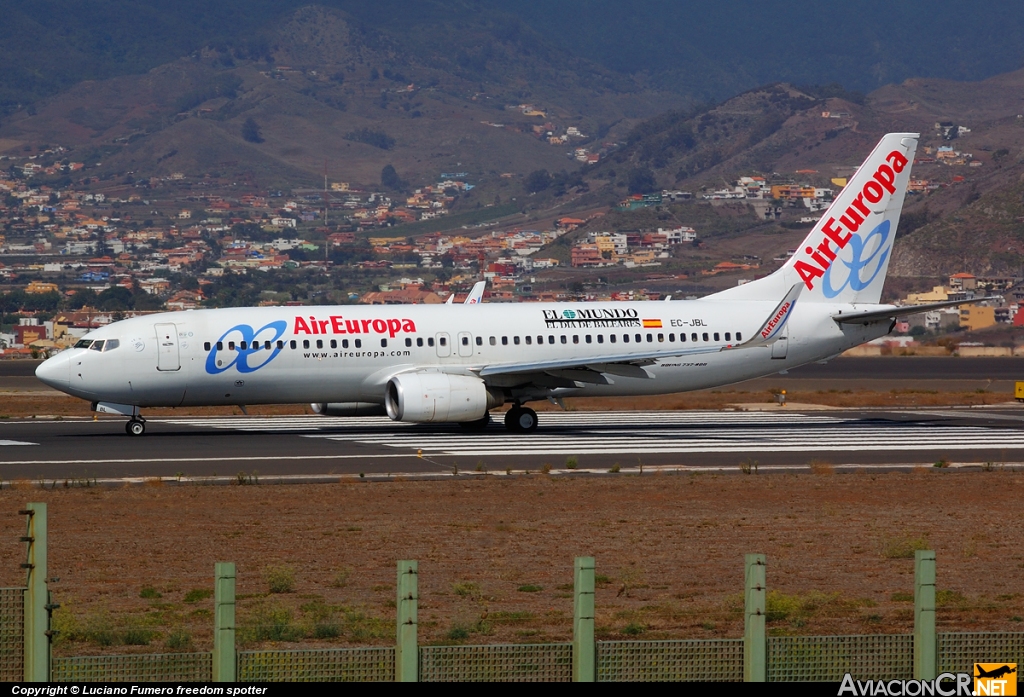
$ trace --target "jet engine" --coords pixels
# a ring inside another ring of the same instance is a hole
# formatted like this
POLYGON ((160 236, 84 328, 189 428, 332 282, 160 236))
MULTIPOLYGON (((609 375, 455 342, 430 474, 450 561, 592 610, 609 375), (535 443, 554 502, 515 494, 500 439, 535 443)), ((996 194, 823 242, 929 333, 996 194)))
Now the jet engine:
POLYGON ((500 406, 505 402, 503 394, 489 390, 481 379, 475 377, 434 372, 402 373, 390 379, 386 386, 385 405, 388 415, 392 420, 418 423, 441 422, 470 422, 482 419, 490 409, 500 406))
POLYGON ((310 405, 314 413, 326 416, 340 417, 359 416, 382 416, 387 413, 383 404, 360 402, 343 402, 341 403, 314 403, 310 405))

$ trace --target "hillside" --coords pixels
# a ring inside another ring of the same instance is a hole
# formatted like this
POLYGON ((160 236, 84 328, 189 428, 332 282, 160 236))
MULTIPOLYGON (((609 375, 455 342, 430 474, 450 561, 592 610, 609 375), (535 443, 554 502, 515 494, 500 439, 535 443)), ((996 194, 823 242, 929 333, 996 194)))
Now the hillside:
POLYGON ((570 165, 564 150, 535 137, 530 129, 537 124, 577 125, 583 133, 606 132, 612 123, 653 115, 678 100, 565 54, 524 31, 501 40, 495 27, 480 26, 459 35, 435 33, 413 46, 372 30, 341 11, 309 6, 296 11, 273 31, 270 55, 262 59, 241 58, 237 51, 206 49, 140 74, 81 83, 36 105, 33 114, 19 112, 0 126, 0 150, 17 151, 27 144, 54 143, 80 149, 79 156, 104 163, 98 176, 163 176, 173 172, 201 175, 213 171, 267 186, 321 182, 326 161, 330 179, 378 183, 382 167, 392 163, 403 177, 415 182, 431 181, 441 171, 468 171, 476 177, 508 171, 522 174, 538 168, 560 169, 570 165), (259 142, 246 141, 241 128, 250 118, 257 123, 259 142), (505 107, 528 102, 543 116, 528 116, 505 107), (444 46, 470 46, 443 59, 444 46), (471 46, 486 46, 486 56, 473 56, 471 46))

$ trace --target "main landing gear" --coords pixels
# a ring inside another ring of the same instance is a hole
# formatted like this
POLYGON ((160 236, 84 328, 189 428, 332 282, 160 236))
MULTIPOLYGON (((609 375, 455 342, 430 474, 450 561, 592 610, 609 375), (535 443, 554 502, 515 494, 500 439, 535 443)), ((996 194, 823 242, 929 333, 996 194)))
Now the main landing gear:
POLYGON ((521 433, 530 433, 536 430, 538 423, 537 413, 533 409, 516 405, 506 412, 504 419, 505 426, 509 431, 521 433))
POLYGON ((128 435, 135 436, 142 436, 145 432, 145 420, 138 416, 134 416, 125 425, 125 430, 128 435))

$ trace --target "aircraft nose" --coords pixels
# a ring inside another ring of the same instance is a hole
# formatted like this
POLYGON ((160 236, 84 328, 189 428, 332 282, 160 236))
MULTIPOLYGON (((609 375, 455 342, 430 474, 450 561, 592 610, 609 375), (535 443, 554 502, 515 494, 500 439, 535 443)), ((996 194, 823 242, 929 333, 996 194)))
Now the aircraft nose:
POLYGON ((58 354, 58 355, 48 359, 38 366, 35 372, 36 377, 45 384, 56 389, 64 391, 70 386, 70 357, 65 354, 58 354))

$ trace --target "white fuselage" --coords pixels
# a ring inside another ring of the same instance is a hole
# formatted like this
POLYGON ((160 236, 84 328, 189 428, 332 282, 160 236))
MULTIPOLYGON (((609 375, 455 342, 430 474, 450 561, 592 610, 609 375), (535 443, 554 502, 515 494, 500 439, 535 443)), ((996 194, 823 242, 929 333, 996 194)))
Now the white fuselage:
MULTIPOLYGON (((120 321, 89 333, 92 342, 118 340, 115 349, 72 348, 50 359, 36 372, 40 379, 58 389, 82 399, 143 407, 318 402, 384 402, 386 384, 396 374, 424 370, 469 375, 486 366, 579 358, 599 364, 602 356, 739 344, 755 335, 779 299, 767 298, 762 301, 703 300, 659 302, 283 307, 220 309, 165 313, 120 321)), ((671 393, 719 386, 769 374, 828 357, 889 332, 890 321, 838 325, 831 316, 854 306, 804 302, 793 309, 784 337, 770 345, 654 360, 643 368, 648 377, 609 376, 608 384, 554 383, 545 388, 517 385, 517 375, 498 375, 486 382, 506 391, 508 401, 527 401, 548 396, 609 396, 671 393)))

